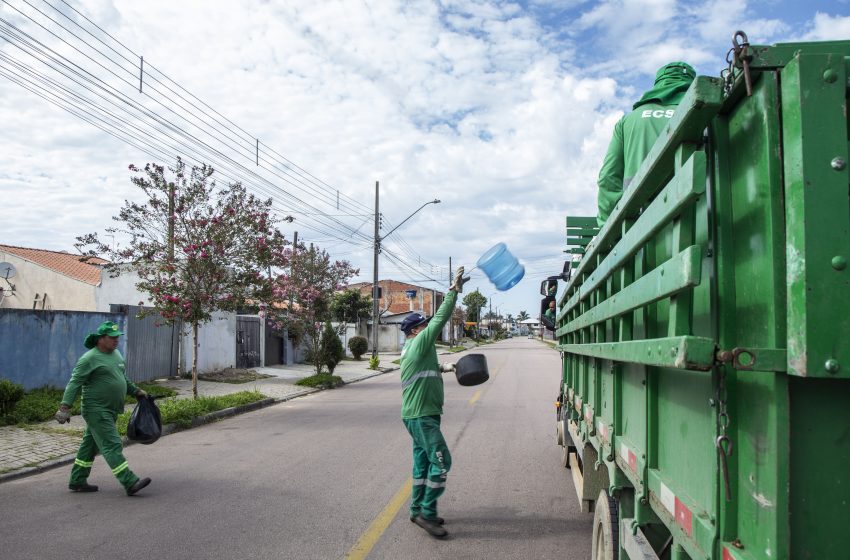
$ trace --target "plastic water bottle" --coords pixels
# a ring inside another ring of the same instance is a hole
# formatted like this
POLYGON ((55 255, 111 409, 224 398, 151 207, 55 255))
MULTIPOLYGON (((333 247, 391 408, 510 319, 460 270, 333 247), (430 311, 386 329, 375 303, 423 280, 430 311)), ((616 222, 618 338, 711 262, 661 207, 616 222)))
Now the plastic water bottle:
POLYGON ((510 252, 504 243, 498 243, 481 256, 477 262, 477 266, 482 269, 491 281, 499 291, 507 291, 521 281, 525 273, 524 267, 510 252))

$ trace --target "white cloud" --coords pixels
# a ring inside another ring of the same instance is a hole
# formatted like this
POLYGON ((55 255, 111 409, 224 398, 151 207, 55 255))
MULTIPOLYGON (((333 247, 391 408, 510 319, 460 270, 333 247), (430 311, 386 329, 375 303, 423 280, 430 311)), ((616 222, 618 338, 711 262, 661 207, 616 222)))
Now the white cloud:
POLYGON ((808 27, 809 29, 804 33, 800 39, 806 41, 815 41, 848 40, 850 37, 850 16, 845 16, 837 15, 833 16, 825 13, 817 12, 808 27))
MULTIPOLYGON (((684 58, 711 75, 719 71, 732 33, 742 21, 751 35, 773 39, 787 33, 786 24, 770 13, 739 2, 717 0, 700 10, 681 0, 532 1, 534 10, 564 18, 562 24, 539 21, 519 3, 490 0, 429 0, 364 2, 352 0, 251 2, 86 0, 73 4, 119 40, 249 133, 239 144, 249 168, 254 137, 368 208, 373 204, 375 180, 381 181, 381 209, 389 223, 398 223, 427 199, 438 197, 444 202, 426 208, 399 230, 409 247, 425 261, 445 268, 449 256, 470 266, 493 243, 504 240, 518 258, 527 258, 529 279, 503 297, 515 305, 511 312, 535 307, 536 289, 532 278, 560 271, 564 215, 595 214, 595 179, 614 124, 665 61, 684 58)), ((107 228, 123 200, 138 195, 128 181, 127 165, 151 158, 53 107, 0 77, 0 114, 5 163, 0 171, 2 243, 69 250, 76 235, 107 228)), ((303 229, 312 218, 299 214, 291 229, 360 265, 365 277, 371 276, 371 251, 303 229)), ((837 27, 847 38, 846 18, 816 13, 807 37, 818 38, 837 27)), ((121 86, 129 98, 163 111, 133 89, 133 68, 127 63, 129 83, 121 86)), ((391 277, 422 279, 422 274, 402 271, 385 256, 381 266, 391 277)), ((373 228, 366 215, 339 218, 369 235, 373 228)), ((334 209, 300 191, 297 195, 332 214, 334 209)), ((486 293, 494 290, 479 276, 475 279, 486 293)), ((219 137, 235 138, 236 132, 222 130, 219 137)), ((392 252, 407 250, 388 242, 392 252)))

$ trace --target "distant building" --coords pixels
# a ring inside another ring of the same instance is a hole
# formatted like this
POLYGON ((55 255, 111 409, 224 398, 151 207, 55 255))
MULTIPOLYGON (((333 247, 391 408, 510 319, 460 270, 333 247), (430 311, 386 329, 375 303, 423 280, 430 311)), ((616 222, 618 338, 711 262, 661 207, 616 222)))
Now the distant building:
MULTIPOLYGON (((379 308, 383 315, 394 315, 418 311, 428 315, 433 315, 446 295, 442 292, 407 283, 388 279, 390 280, 381 280, 378 284, 381 290, 381 296, 379 300, 379 308)), ((358 290, 363 296, 372 296, 372 282, 362 282, 350 285, 349 289, 358 290)))
POLYGON ((0 275, 0 308, 23 309, 93 311, 97 310, 97 288, 101 285, 102 265, 108 262, 102 259, 92 259, 87 262, 81 262, 81 256, 63 252, 4 245, 0 245, 0 262, 8 263, 13 267, 8 279, 0 275))

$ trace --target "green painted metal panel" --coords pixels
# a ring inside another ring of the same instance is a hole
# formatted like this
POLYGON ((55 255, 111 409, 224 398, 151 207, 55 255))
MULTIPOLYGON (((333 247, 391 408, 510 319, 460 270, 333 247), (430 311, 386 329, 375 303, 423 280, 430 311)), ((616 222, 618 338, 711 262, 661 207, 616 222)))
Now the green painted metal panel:
POLYGON ((588 277, 568 302, 564 309, 568 311, 580 301, 588 296, 596 289, 628 259, 632 257, 649 238, 661 229, 688 204, 693 202, 705 189, 705 153, 699 152, 694 154, 676 174, 663 191, 645 210, 621 240, 616 247, 588 277))
POLYGON ((567 227, 584 227, 597 228, 597 221, 595 216, 591 217, 567 216, 566 219, 566 223, 567 227))
POLYGON ((682 336, 678 337, 621 342, 572 344, 561 344, 556 347, 559 351, 598 358, 681 369, 708 370, 714 365, 715 344, 714 340, 700 337, 682 336))
POLYGON ((850 532, 847 527, 850 514, 850 431, 850 382, 842 379, 805 379, 791 376, 789 380, 791 427, 790 439, 791 445, 790 453, 782 458, 790 460, 790 503, 787 510, 790 517, 790 549, 787 557, 796 559, 847 558, 850 550, 850 532))
POLYGON ((848 136, 847 131, 847 80, 843 56, 799 54, 782 71, 782 105, 786 219, 787 223, 788 341, 789 374, 810 377, 850 377, 850 345, 846 334, 850 331, 850 219, 848 136))
POLYGON ((701 281, 701 247, 692 246, 633 283, 608 299, 556 331, 557 336, 577 330, 623 314, 663 298, 672 296, 681 291, 696 286, 701 281))

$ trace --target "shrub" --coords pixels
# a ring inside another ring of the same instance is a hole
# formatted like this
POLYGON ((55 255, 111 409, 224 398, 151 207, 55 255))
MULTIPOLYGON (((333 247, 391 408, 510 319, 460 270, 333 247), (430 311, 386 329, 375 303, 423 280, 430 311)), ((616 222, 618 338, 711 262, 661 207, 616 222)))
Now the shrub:
POLYGON ((369 364, 369 369, 377 370, 380 363, 380 359, 377 355, 370 357, 369 364))
POLYGON ((361 336, 353 336, 348 342, 348 349, 353 353, 355 360, 360 360, 363 354, 365 354, 368 350, 368 342, 366 338, 361 336))
POLYGON ((332 374, 337 364, 341 361, 344 356, 344 349, 339 337, 328 321, 325 326, 322 336, 320 351, 322 355, 322 363, 327 366, 330 373, 332 374))
POLYGON ((6 379, 0 379, 0 416, 4 416, 12 411, 15 405, 24 395, 24 390, 22 385, 14 383, 6 379))
MULTIPOLYGON (((0 413, 0 425, 17 424, 29 424, 51 420, 59 407, 65 390, 47 386, 30 390, 24 394, 11 411, 4 415, 0 413)), ((167 397, 177 395, 176 391, 168 387, 147 383, 136 384, 152 396, 167 397)), ((79 394, 70 410, 72 415, 78 415, 81 411, 81 399, 79 394)), ((135 397, 127 395, 124 402, 131 404, 136 402, 135 397)))
POLYGON ((339 376, 335 376, 330 374, 323 373, 304 378, 296 382, 296 385, 303 386, 325 389, 335 388, 336 387, 343 384, 342 380, 339 376))

